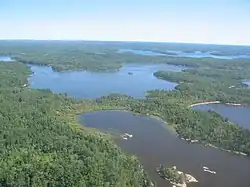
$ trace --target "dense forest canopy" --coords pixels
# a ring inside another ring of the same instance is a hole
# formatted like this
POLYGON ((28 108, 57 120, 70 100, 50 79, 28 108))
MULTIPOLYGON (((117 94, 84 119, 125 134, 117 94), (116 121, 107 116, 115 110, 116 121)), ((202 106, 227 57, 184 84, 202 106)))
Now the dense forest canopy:
POLYGON ((250 156, 250 131, 242 128, 232 123, 213 112, 204 112, 192 110, 191 104, 207 101, 220 101, 224 103, 233 103, 250 104, 250 89, 242 81, 250 79, 250 59, 242 59, 222 60, 210 58, 200 58, 202 59, 159 56, 146 56, 127 53, 117 53, 118 49, 123 48, 160 51, 173 50, 183 50, 187 52, 196 50, 205 51, 219 51, 224 54, 234 55, 241 54, 250 54, 250 47, 244 47, 208 45, 189 45, 142 43, 97 42, 35 41, 0 41, 0 54, 10 56, 18 61, 9 63, 0 62, 0 97, 1 105, 0 110, 1 140, 0 157, 0 182, 1 186, 93 186, 149 186, 150 183, 146 175, 140 167, 136 158, 126 155, 105 135, 85 128, 80 128, 76 121, 76 114, 93 110, 116 109, 125 109, 137 113, 158 116, 174 127, 179 135, 186 139, 198 140, 202 144, 209 144, 225 149, 243 152, 250 156), (158 90, 149 90, 146 99, 138 99, 125 95, 112 94, 92 101, 68 98, 62 94, 53 94, 48 90, 33 90, 23 86, 27 83, 27 77, 31 72, 23 63, 29 63, 52 66, 57 71, 75 70, 104 71, 116 71, 126 63, 161 63, 185 66, 189 67, 181 72, 171 72, 163 70, 154 73, 155 77, 179 83, 176 89, 172 91, 158 90))
POLYGON ((73 110, 72 100, 62 95, 55 95, 47 90, 33 90, 22 87, 26 82, 27 76, 30 72, 28 68, 24 65, 19 63, 12 63, 0 62, 0 77, 1 81, 0 86, 0 132, 0 186, 4 187, 51 186, 79 186, 83 187, 122 186, 132 187, 139 186, 149 186, 149 182, 144 172, 141 168, 138 161, 135 157, 126 155, 107 137, 99 133, 85 129, 69 123, 73 121, 66 117, 68 113, 73 110))

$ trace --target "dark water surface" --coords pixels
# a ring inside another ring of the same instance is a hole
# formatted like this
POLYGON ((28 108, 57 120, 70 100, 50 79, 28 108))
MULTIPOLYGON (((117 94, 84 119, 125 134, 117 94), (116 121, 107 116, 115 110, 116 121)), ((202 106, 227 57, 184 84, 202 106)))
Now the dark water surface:
POLYGON ((32 65, 29 66, 34 73, 28 80, 31 88, 40 89, 49 89, 56 93, 66 93, 71 96, 77 98, 81 98, 94 99, 106 95, 113 93, 125 94, 139 98, 143 98, 148 90, 158 89, 173 90, 178 85, 175 83, 158 79, 153 75, 155 71, 162 70, 181 71, 185 67, 172 65, 160 64, 148 65, 128 64, 130 65, 125 65, 117 72, 101 73, 97 73, 84 71, 80 71, 58 72, 53 71, 51 67, 32 65))
POLYGON ((148 50, 141 50, 125 49, 122 49, 118 50, 118 53, 127 53, 125 52, 132 53, 142 55, 159 56, 179 57, 183 57, 198 58, 209 58, 226 59, 230 59, 245 58, 250 59, 250 55, 216 55, 211 52, 207 52, 197 51, 191 52, 177 51, 169 50, 164 53, 165 52, 159 52, 148 50))
MULTIPOLYGON (((222 117, 226 118, 230 119, 228 120, 237 124, 242 127, 250 129, 250 107, 239 106, 235 106, 222 104, 209 104, 207 105, 202 105, 193 107, 193 109, 202 111, 206 111, 210 110, 215 112, 221 115, 222 117)), ((250 177, 250 172, 249 175, 250 177)))
POLYGON ((155 169, 160 164, 164 164, 167 166, 171 166, 175 165, 181 170, 194 176, 200 183, 192 183, 187 186, 202 187, 250 187, 250 159, 247 157, 235 155, 212 148, 206 147, 196 144, 190 144, 180 139, 170 130, 165 129, 162 122, 149 117, 139 116, 134 116, 132 113, 119 111, 99 111, 85 114, 81 116, 81 120, 86 126, 108 131, 113 130, 121 134, 127 132, 134 135, 130 140, 123 140, 119 138, 118 142, 122 149, 130 153, 137 155, 152 179, 157 182, 158 187, 162 187, 171 186, 168 182, 162 179, 156 174, 155 169), (215 175, 203 171, 203 166, 206 166, 218 173, 215 175))

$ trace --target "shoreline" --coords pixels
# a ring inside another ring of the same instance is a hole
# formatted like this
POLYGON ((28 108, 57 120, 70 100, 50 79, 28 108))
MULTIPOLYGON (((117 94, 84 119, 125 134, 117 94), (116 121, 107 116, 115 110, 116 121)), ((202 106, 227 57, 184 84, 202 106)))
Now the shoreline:
POLYGON ((173 167, 177 172, 180 175, 184 175, 185 179, 183 182, 184 183, 178 183, 174 182, 171 178, 167 178, 164 174, 162 174, 159 168, 156 168, 156 171, 158 175, 162 178, 167 181, 174 186, 181 187, 188 187, 186 186, 190 183, 197 183, 199 182, 195 177, 190 174, 185 173, 181 171, 177 170, 176 166, 173 166, 173 167))
POLYGON ((187 142, 188 143, 193 144, 197 143, 201 145, 204 145, 205 147, 209 147, 217 149, 223 151, 235 154, 236 155, 248 156, 246 153, 242 152, 229 150, 227 149, 221 148, 209 143, 207 144, 205 144, 201 142, 198 140, 186 139, 180 136, 179 136, 181 140, 183 140, 187 142))
MULTIPOLYGON (((89 113, 95 112, 110 111, 127 112, 132 113, 130 114, 137 115, 147 117, 149 117, 153 119, 157 120, 161 122, 168 127, 169 127, 175 132, 179 139, 186 141, 187 143, 194 144, 198 144, 202 145, 206 147, 209 147, 217 149, 221 151, 232 153, 235 155, 248 156, 246 153, 237 151, 229 150, 222 148, 216 146, 209 143, 202 142, 198 140, 186 139, 183 137, 178 133, 176 131, 174 127, 170 125, 160 117, 155 115, 145 114, 138 113, 124 109, 99 109, 91 111, 81 113, 80 115, 83 115, 89 113)), ((205 101, 204 103, 206 103, 205 101)), ((166 128, 165 126, 164 128, 166 128)), ((80 124, 81 126, 81 123, 80 124)))
POLYGON ((208 101, 206 102, 195 103, 188 106, 191 107, 204 105, 213 104, 218 104, 222 102, 218 101, 208 101))
POLYGON ((242 106, 245 104, 235 103, 224 103, 220 101, 209 101, 205 102, 196 103, 189 105, 190 109, 192 107, 204 105, 215 104, 222 104, 230 106, 242 106))

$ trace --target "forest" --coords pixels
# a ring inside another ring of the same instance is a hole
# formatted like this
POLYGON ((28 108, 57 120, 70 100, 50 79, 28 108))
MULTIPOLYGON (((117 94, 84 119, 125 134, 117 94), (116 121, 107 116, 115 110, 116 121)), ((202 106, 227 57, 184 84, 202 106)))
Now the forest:
POLYGON ((124 153, 112 142, 110 138, 100 132, 91 131, 76 124, 66 115, 74 109, 72 99, 66 97, 62 94, 57 95, 53 94, 48 90, 34 90, 22 87, 26 82, 27 76, 31 73, 25 64, 18 63, 11 63, 1 62, 0 65, 0 106, 0 143, 0 186, 5 187, 36 187, 48 186, 52 187, 56 186, 67 187, 71 186, 92 187, 115 187, 119 186, 130 187, 145 187, 151 185, 146 174, 135 157, 124 153))
POLYGON ((182 184, 186 182, 185 175, 184 173, 178 173, 178 171, 176 167, 177 166, 175 166, 168 168, 164 167, 164 165, 160 165, 158 169, 157 168, 158 173, 161 177, 170 181, 175 184, 182 184))
POLYGON ((188 103, 187 101, 191 96, 176 92, 172 92, 168 93, 164 91, 151 91, 147 98, 140 100, 125 96, 121 95, 112 95, 101 98, 96 101, 103 105, 109 105, 114 108, 117 106, 134 112, 140 114, 157 116, 161 118, 176 129, 177 133, 182 137, 186 139, 198 140, 205 145, 211 144, 218 147, 229 150, 235 151, 239 151, 250 155, 250 131, 232 123, 223 118, 215 112, 204 112, 193 110, 185 105, 188 103))
MULTIPOLYGON (((197 59, 193 58, 157 56, 150 56, 138 55, 131 53, 118 53, 118 49, 126 49, 149 50, 165 53, 169 50, 192 52, 199 50, 204 52, 211 51, 220 51, 226 54, 236 55, 237 54, 250 54, 249 47, 210 45, 187 44, 161 43, 148 43, 104 42, 73 41, 34 41, 30 40, 18 41, 13 40, 9 41, 0 41, 0 54, 10 56, 14 59, 24 63, 44 65, 50 65, 56 71, 78 70, 97 71, 97 72, 104 71, 117 71, 123 64, 128 63, 152 64, 153 63, 164 63, 176 65, 182 65, 190 67, 201 67, 205 64, 211 67, 222 68, 227 64, 228 60, 222 60, 210 58, 203 58, 197 59)), ((242 64, 246 64, 236 59, 231 61, 231 65, 242 64)))
MULTIPOLYGON (((18 62, 0 62, 0 122, 1 128, 0 143, 0 186, 7 187, 18 186, 23 187, 32 186, 77 186, 96 187, 100 186, 113 187, 117 186, 130 187, 142 187, 151 186, 151 183, 136 157, 124 153, 114 143, 110 137, 102 133, 88 129, 77 124, 77 115, 88 111, 112 109, 125 109, 138 114, 158 116, 172 126, 181 138, 196 140, 205 145, 211 145, 228 150, 237 151, 250 155, 250 131, 230 122, 214 112, 204 112, 193 110, 189 105, 206 101, 220 101, 224 103, 239 103, 245 105, 250 105, 250 89, 242 82, 250 79, 250 64, 248 59, 241 59, 223 60, 208 58, 195 59, 188 58, 153 56, 145 56, 128 53, 118 54, 117 49, 122 48, 131 48, 144 50, 151 49, 155 51, 164 51, 169 48, 177 50, 181 48, 174 44, 169 45, 159 44, 135 44, 91 42, 82 42, 14 41, 0 41, 0 54, 10 56, 18 62), (29 63, 50 66, 57 71, 83 70, 92 71, 118 71, 124 63, 161 63, 186 66, 187 68, 181 72, 171 72, 163 70, 153 73, 158 78, 179 83, 175 90, 171 91, 161 90, 149 90, 145 99, 137 99, 127 95, 111 94, 92 101, 88 100, 70 98, 63 94, 54 94, 49 90, 34 90, 24 86, 27 82, 27 78, 31 72, 25 64, 29 63)), ((249 48, 228 47, 228 51, 223 47, 213 46, 200 46, 203 51, 220 50, 224 54, 242 54, 249 53, 249 48)), ((198 46, 184 46, 181 50, 197 50, 198 46)))

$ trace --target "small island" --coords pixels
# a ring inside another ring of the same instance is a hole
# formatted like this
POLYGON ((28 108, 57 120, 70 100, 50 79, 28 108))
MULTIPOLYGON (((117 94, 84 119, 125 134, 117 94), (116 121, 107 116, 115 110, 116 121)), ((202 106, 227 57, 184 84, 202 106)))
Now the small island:
POLYGON ((198 182, 193 176, 189 174, 185 174, 182 172, 177 170, 177 167, 175 166, 168 168, 164 167, 162 164, 156 169, 158 174, 163 178, 168 181, 175 186, 182 187, 186 187, 187 185, 187 183, 198 182))
POLYGON ((133 73, 132 72, 128 72, 128 75, 133 75, 133 73))

